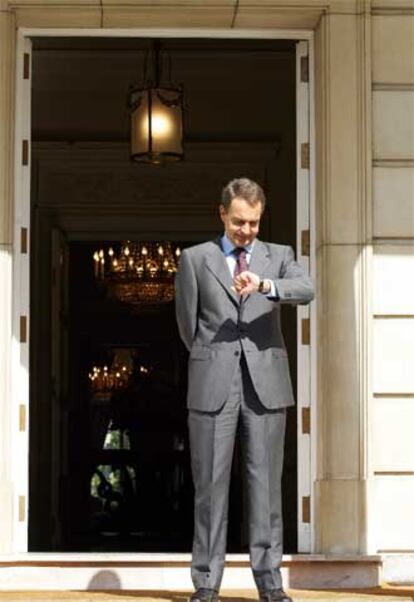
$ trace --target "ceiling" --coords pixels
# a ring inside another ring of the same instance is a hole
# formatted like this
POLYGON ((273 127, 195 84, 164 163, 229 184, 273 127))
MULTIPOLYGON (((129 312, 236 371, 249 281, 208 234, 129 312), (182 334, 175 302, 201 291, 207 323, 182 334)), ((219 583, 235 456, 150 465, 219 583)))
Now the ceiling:
MULTIPOLYGON (((165 56, 169 55, 172 63, 172 80, 184 84, 186 104, 186 123, 185 136, 187 141, 268 142, 291 138, 295 120, 295 43, 291 41, 269 40, 172 39, 160 40, 165 56)), ((129 117, 126 107, 127 92, 129 85, 142 82, 144 61, 151 44, 150 39, 71 38, 35 38, 33 44, 32 128, 34 141, 127 141, 129 137, 129 117)), ((165 57, 163 72, 167 72, 167 61, 165 57)))

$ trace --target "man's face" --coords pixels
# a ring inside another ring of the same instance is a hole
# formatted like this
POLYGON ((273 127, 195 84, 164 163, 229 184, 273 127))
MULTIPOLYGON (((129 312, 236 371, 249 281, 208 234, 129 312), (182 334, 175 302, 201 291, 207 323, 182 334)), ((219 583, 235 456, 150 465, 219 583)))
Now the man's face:
POLYGON ((252 205, 243 199, 235 197, 232 201, 227 211, 223 205, 220 205, 220 216, 223 222, 226 235, 235 246, 247 246, 253 242, 259 231, 260 220, 262 212, 262 205, 260 201, 252 205))

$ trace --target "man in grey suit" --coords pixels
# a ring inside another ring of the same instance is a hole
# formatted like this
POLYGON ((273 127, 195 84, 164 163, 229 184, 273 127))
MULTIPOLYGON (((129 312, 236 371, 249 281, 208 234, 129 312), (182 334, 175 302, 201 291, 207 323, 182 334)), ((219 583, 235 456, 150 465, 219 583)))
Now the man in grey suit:
POLYGON ((225 233, 219 239, 194 246, 183 251, 176 280, 176 313, 180 335, 189 352, 188 388, 189 428, 192 470, 195 489, 195 519, 191 574, 195 589, 190 602, 217 602, 225 561, 229 486, 233 451, 238 425, 245 462, 249 513, 249 543, 251 566, 261 602, 292 602, 282 588, 280 569, 282 554, 281 475, 282 474, 286 408, 294 403, 287 355, 280 324, 280 307, 281 303, 308 304, 313 298, 313 283, 296 261, 291 247, 263 242, 256 238, 265 204, 265 194, 258 184, 246 178, 231 180, 223 190, 220 211, 225 233))

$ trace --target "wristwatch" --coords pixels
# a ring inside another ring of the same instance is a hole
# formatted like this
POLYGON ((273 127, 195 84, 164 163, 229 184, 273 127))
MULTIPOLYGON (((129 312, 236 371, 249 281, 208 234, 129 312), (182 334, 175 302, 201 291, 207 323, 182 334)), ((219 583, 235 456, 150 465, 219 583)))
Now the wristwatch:
POLYGON ((270 291, 266 290, 265 292, 265 286, 267 290, 267 280, 263 279, 264 280, 260 280, 258 287, 258 292, 261 293, 266 293, 266 294, 270 291))

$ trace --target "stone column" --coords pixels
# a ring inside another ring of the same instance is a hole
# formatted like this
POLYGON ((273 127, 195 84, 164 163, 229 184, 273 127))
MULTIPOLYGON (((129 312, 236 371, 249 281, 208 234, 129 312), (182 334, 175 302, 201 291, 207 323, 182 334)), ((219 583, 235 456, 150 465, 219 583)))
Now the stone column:
POLYGON ((367 178, 370 153, 367 131, 369 127, 369 103, 366 96, 367 84, 370 80, 366 61, 371 49, 366 34, 366 14, 325 14, 318 26, 315 43, 316 66, 317 222, 318 323, 318 404, 317 479, 315 485, 316 552, 340 554, 366 554, 366 451, 367 431, 365 421, 368 393, 366 360, 367 354, 367 291, 369 223, 367 216, 369 189, 367 178))
POLYGON ((13 160, 14 62, 15 35, 14 16, 6 10, 2 10, 0 3, 0 168, 0 553, 5 553, 11 550, 12 542, 13 508, 13 491, 11 477, 11 420, 12 415, 10 371, 11 367, 12 315, 11 297, 12 287, 12 213, 13 191, 13 160))

